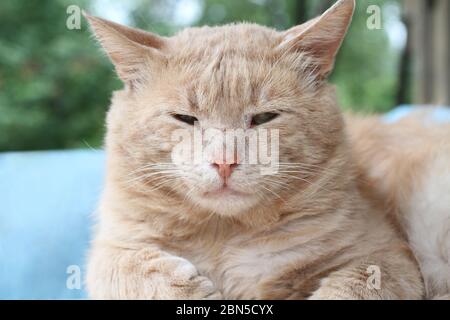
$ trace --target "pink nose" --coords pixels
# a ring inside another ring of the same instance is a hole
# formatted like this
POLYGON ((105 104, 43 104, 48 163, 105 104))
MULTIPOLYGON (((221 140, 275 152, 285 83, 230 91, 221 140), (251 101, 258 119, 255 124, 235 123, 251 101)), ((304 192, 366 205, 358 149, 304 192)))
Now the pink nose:
POLYGON ((223 164, 213 163, 212 165, 217 168, 219 176, 220 176, 225 180, 227 180, 231 175, 233 171, 238 165, 237 163, 231 163, 223 164))

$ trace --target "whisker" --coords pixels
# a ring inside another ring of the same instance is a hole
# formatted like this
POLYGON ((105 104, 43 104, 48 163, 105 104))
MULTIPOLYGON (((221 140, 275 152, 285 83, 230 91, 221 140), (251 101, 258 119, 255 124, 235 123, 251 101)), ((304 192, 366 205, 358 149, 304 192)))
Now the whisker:
POLYGON ((128 175, 133 175, 133 174, 147 170, 156 169, 160 169, 175 168, 177 167, 173 164, 169 163, 161 163, 155 164, 151 163, 140 167, 130 172, 128 175))
POLYGON ((269 179, 265 178, 262 180, 265 182, 269 182, 269 185, 276 186, 284 189, 290 191, 292 189, 289 185, 289 184, 279 181, 269 179))
MULTIPOLYGON (((280 176, 288 178, 292 178, 293 179, 302 181, 310 185, 310 186, 315 185, 315 182, 313 182, 307 179, 292 175, 286 174, 281 174, 280 176)), ((332 192, 326 188, 325 189, 322 185, 321 187, 322 189, 328 192, 332 192)))
POLYGON ((138 181, 148 179, 152 177, 157 175, 170 176, 170 177, 176 175, 174 174, 178 172, 172 171, 157 171, 159 172, 154 172, 140 175, 131 179, 127 180, 126 183, 130 183, 131 184, 138 181))
POLYGON ((284 199, 275 192, 269 189, 262 185, 261 186, 262 188, 268 191, 284 202, 284 199))

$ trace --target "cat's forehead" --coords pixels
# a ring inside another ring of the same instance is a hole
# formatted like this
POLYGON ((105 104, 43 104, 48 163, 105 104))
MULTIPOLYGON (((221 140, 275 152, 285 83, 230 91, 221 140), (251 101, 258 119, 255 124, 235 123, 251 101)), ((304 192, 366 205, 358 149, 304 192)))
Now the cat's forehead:
POLYGON ((226 109, 226 115, 233 111, 239 112, 247 106, 257 106, 266 93, 273 87, 268 81, 273 73, 273 63, 278 57, 275 48, 279 45, 281 38, 278 32, 272 29, 252 24, 238 24, 218 27, 187 28, 171 39, 171 52, 168 61, 173 66, 175 77, 182 77, 183 81, 177 82, 184 84, 182 92, 189 96, 189 100, 192 106, 207 111, 211 108, 216 112, 226 109))
POLYGON ((279 33, 272 29, 254 24, 244 23, 212 27, 187 28, 177 34, 170 39, 171 45, 171 56, 178 57, 190 55, 199 58, 217 55, 219 53, 226 54, 230 56, 236 55, 245 56, 259 55, 270 53, 280 43, 281 39, 279 33))

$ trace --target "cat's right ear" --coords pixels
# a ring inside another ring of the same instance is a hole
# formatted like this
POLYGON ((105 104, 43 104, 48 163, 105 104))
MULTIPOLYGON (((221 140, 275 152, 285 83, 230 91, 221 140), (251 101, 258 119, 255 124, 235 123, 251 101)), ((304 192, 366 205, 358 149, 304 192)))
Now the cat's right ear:
POLYGON ((151 77, 153 73, 157 72, 162 66, 166 64, 166 59, 161 50, 165 45, 165 40, 164 38, 151 33, 127 27, 101 18, 95 17, 83 12, 91 27, 97 39, 115 66, 116 71, 120 79, 128 86, 132 88, 151 77))
POLYGON ((279 47, 284 52, 289 51, 299 53, 304 53, 313 58, 315 72, 322 78, 326 78, 332 70, 334 65, 336 55, 342 43, 351 22, 355 7, 355 0, 338 0, 332 7, 319 17, 303 24, 292 28, 283 33, 283 40, 279 47))

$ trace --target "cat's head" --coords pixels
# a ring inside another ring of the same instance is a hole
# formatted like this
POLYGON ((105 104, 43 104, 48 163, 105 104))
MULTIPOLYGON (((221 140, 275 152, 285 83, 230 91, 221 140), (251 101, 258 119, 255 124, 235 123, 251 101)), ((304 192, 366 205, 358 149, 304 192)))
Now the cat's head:
POLYGON ((354 11, 354 0, 341 0, 320 17, 301 25, 282 32, 253 24, 235 24, 217 27, 188 28, 172 37, 163 37, 126 27, 98 18, 87 16, 97 38, 114 64, 126 88, 115 94, 108 118, 107 143, 110 163, 114 163, 117 179, 126 187, 133 188, 141 194, 159 192, 163 196, 179 200, 222 215, 236 215, 257 207, 279 205, 292 194, 312 187, 326 164, 343 142, 343 122, 335 100, 333 90, 326 82, 354 11), (241 144, 234 138, 228 140, 222 138, 235 132, 237 138, 247 135, 241 144), (270 151, 263 164, 261 159, 265 141, 270 151), (252 134, 258 135, 255 145, 248 136, 252 134), (201 146, 201 156, 195 154, 201 146), (250 152, 256 152, 256 158, 251 156, 250 152), (198 134, 205 139, 198 141, 198 134))

